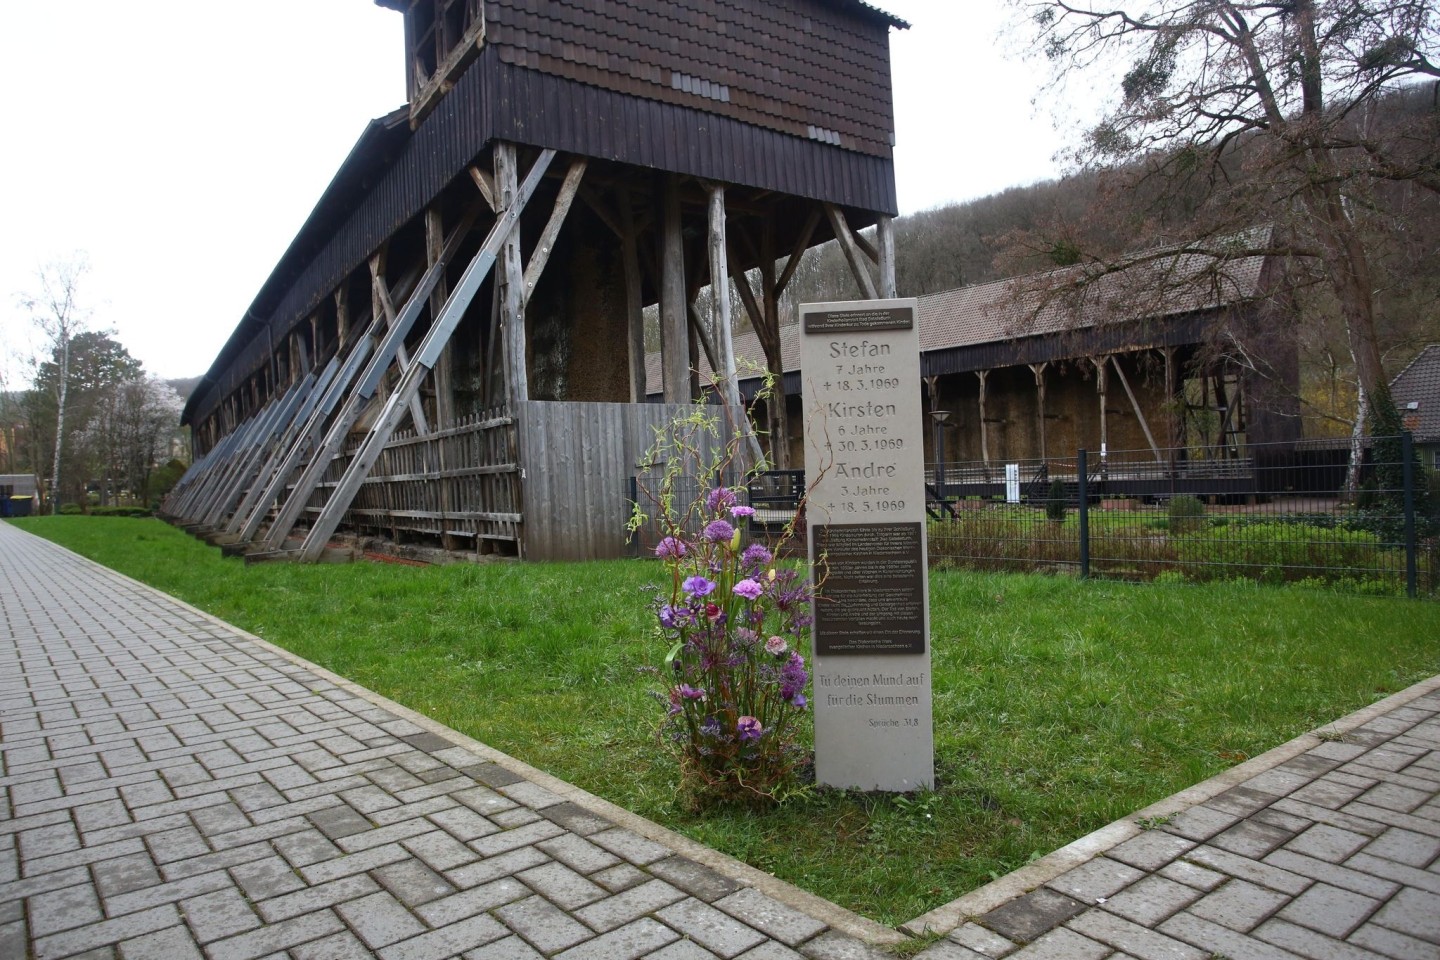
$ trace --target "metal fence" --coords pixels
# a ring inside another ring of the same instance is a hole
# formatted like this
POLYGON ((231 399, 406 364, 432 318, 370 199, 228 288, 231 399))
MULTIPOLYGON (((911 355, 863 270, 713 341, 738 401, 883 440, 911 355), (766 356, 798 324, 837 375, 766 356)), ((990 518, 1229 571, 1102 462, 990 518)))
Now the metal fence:
MULTIPOLYGON (((1199 581, 1242 579, 1273 583, 1296 582, 1360 593, 1434 596, 1440 587, 1440 496, 1434 473, 1418 465, 1408 436, 1367 440, 1354 451, 1346 441, 1248 445, 1241 451, 1143 450, 1018 462, 929 464, 925 470, 931 566, 1004 571, 1070 571, 1082 576, 1140 580, 1199 581)), ((746 487, 745 501, 756 509, 749 535, 775 538, 795 515, 806 488, 803 471, 756 476, 746 487)), ((661 488, 640 478, 631 482, 630 497, 650 519, 636 530, 631 548, 647 556, 663 533, 653 518, 660 514, 661 488)), ((714 483, 690 476, 675 479, 669 495, 682 510, 714 483)))
POLYGON ((1240 578, 1272 583, 1300 582, 1364 593, 1433 595, 1437 587, 1437 555, 1430 475, 1416 462, 1408 436, 1367 440, 1354 451, 1346 441, 1258 445, 1200 455, 1185 449, 1112 452, 1102 457, 1080 450, 1075 457, 1004 464, 957 463, 931 466, 926 473, 932 501, 929 547, 931 561, 939 565, 988 570, 1073 570, 1083 576, 1202 581, 1240 578))

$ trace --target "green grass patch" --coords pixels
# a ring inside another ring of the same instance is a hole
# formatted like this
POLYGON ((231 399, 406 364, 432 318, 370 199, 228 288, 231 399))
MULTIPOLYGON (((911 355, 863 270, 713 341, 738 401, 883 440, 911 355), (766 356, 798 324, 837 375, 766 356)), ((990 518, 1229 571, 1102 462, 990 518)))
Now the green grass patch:
POLYGON ((676 774, 654 739, 660 712, 646 668, 666 652, 651 631, 646 606, 662 568, 650 561, 448 566, 242 564, 154 520, 58 516, 15 523, 180 598, 557 776, 863 914, 891 924, 915 917, 1084 834, 1440 670, 1440 604, 1246 584, 1125 584, 1005 574, 935 571, 931 581, 937 791, 909 797, 882 797, 812 790, 773 811, 685 813, 675 801, 676 774))

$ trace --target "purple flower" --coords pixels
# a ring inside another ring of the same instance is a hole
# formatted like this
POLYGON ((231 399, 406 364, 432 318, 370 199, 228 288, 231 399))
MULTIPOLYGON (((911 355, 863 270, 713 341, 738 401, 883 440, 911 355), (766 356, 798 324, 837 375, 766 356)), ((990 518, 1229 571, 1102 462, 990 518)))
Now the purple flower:
POLYGON ((749 715, 739 717, 736 728, 738 737, 741 741, 749 741, 758 740, 764 732, 759 720, 749 715))
POLYGON ((808 680, 808 676, 803 659, 798 652, 792 652, 790 658, 781 670, 781 688, 780 695, 783 700, 792 701, 794 697, 802 692, 808 680))
POLYGON ((748 546, 742 554, 741 559, 743 565, 747 568, 756 568, 769 563, 773 560, 773 554, 762 544, 755 543, 748 546))
POLYGON ((702 688, 697 688, 685 683, 681 683, 676 690, 680 698, 693 701, 704 701, 706 697, 706 691, 702 688))
POLYGON ((661 626, 667 629, 674 629, 683 627, 689 624, 692 618, 692 613, 687 607, 679 607, 668 604, 660 606, 658 616, 661 626))
POLYGON ((700 732, 704 735, 712 737, 719 737, 721 733, 721 728, 718 718, 712 715, 704 719, 700 726, 700 732))
POLYGON ((767 653, 777 657, 783 657, 789 650, 787 641, 782 637, 777 635, 769 637, 765 645, 767 653))
POLYGON ((714 542, 728 542, 734 534, 734 527, 728 522, 724 520, 714 520, 705 527, 702 535, 704 539, 714 542))
POLYGON ((749 600, 754 600, 762 594, 763 588, 759 583, 752 579, 743 579, 732 588, 732 592, 736 595, 749 600))
POLYGON ((683 541, 673 536, 667 536, 660 540, 655 549, 655 556, 664 559, 684 557, 687 553, 687 549, 683 541))
POLYGON ((745 505, 737 505, 731 507, 729 512, 733 518, 746 518, 754 516, 755 512, 753 508, 745 505))
POLYGON ((735 638, 742 646, 747 647, 757 643, 759 638, 755 631, 745 627, 736 627, 734 631, 735 638))
POLYGON ((712 513, 720 513, 732 506, 738 501, 734 491, 724 487, 716 487, 709 492, 706 499, 706 506, 712 513))
POLYGON ((696 575, 690 577, 683 581, 682 586, 687 593, 695 597, 701 597, 709 595, 716 588, 716 583, 702 576, 696 575))
POLYGON ((790 700, 791 705, 798 709, 804 709, 807 705, 807 700, 803 693, 796 693, 790 700))

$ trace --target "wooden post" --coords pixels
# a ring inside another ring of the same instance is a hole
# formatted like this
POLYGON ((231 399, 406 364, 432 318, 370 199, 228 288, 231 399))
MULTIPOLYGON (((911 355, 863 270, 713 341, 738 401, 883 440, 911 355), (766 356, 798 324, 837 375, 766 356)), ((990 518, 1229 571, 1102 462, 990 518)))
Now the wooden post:
POLYGON ((582 178, 587 166, 587 158, 577 157, 572 162, 558 195, 551 214, 523 274, 523 302, 528 303, 548 260, 561 229, 575 198, 582 178))
POLYGON ((638 234, 629 190, 621 189, 619 198, 621 253, 625 287, 625 298, 628 334, 627 338, 630 379, 631 403, 644 403, 647 395, 642 281, 638 251, 638 234))
POLYGON ((350 338, 350 314, 349 287, 348 278, 335 289, 333 296, 336 313, 336 323, 337 337, 335 354, 338 356, 348 346, 350 338))
POLYGON ((1177 373, 1175 361, 1175 348, 1166 346, 1162 351, 1164 362, 1167 432, 1167 445, 1169 449, 1169 459, 1171 470, 1175 470, 1176 452, 1183 444, 1183 420, 1180 413, 1182 403, 1177 384, 1177 373))
POLYGON ((678 181, 672 176, 666 176, 663 186, 663 209, 661 221, 661 273, 660 308, 664 401, 668 403, 689 403, 689 344, 684 269, 684 258, 679 189, 678 181))
POLYGON ((733 347, 729 273, 727 247, 724 187, 717 184, 710 187, 709 220, 709 256, 716 348, 722 367, 723 387, 730 429, 736 436, 743 436, 749 462, 742 465, 748 469, 763 462, 763 455, 741 400, 733 347))
POLYGON ((877 239, 879 247, 879 270, 880 276, 879 293, 882 298, 891 299, 897 297, 895 240, 892 217, 880 216, 877 221, 877 239))
POLYGON ((1140 405, 1121 367, 1117 356, 1111 354, 1110 361, 1130 401, 1133 410, 1156 459, 1157 463, 1162 462, 1163 458, 1140 405))
MULTIPOLYGON (((501 321, 506 397, 509 403, 515 404, 528 400, 528 374, 525 321, 524 288, 520 231, 517 223, 504 244, 500 257, 502 268, 500 275, 501 321)), ((515 209, 517 195, 518 162, 515 144, 500 141, 494 148, 495 173, 503 217, 515 209)))
MULTIPOLYGON (((432 382, 435 392, 435 423, 438 430, 452 424, 455 417, 453 375, 453 351, 447 345, 432 373, 432 382)), ((438 206, 430 206, 425 212, 426 268, 434 266, 444 245, 443 214, 438 206)), ((442 275, 429 299, 431 318, 438 316, 448 298, 449 290, 446 278, 442 275)))
POLYGON ((1046 387, 1044 375, 1048 362, 1041 362, 1029 364, 1035 379, 1037 394, 1037 418, 1039 458, 1043 461, 1047 459, 1046 420, 1046 387))
POLYGON ((976 370, 979 381, 978 410, 980 429, 980 438, 983 468, 985 478, 988 482, 990 474, 990 459, 988 441, 988 421, 986 409, 988 370, 976 370))
POLYGON ((865 299, 878 299, 877 290, 868 268, 861 259, 862 254, 842 212, 835 204, 825 203, 824 208, 838 243, 865 299))
POLYGON ((1102 477, 1108 458, 1108 427, 1106 410, 1108 401, 1108 378, 1107 374, 1108 366, 1106 359, 1102 357, 1098 360, 1091 358, 1091 362, 1095 366, 1097 377, 1097 390, 1100 408, 1100 448, 1102 472, 1102 477))
MULTIPOLYGON (((384 251, 370 259, 370 269, 373 289, 372 296, 378 315, 385 317, 387 327, 394 328, 398 319, 384 276, 384 251)), ((413 423, 418 434, 425 435, 429 433, 429 426, 418 396, 411 399, 409 407, 413 423)), ((396 355, 402 368, 409 365, 410 359, 407 349, 402 342, 397 344, 396 355)), ((443 269, 436 269, 437 282, 443 282, 443 269)), ((435 269, 433 263, 430 268, 435 269)))

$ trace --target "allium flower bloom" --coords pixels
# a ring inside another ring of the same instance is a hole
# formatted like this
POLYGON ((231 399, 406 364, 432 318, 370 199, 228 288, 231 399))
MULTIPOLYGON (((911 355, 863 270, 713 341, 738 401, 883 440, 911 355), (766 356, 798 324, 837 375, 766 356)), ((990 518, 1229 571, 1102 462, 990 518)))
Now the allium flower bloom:
POLYGON ((729 512, 733 518, 746 518, 754 516, 755 512, 753 508, 745 505, 737 505, 731 507, 729 512))
POLYGON ((767 652, 773 656, 780 657, 784 656, 789 650, 788 644, 784 637, 776 635, 768 638, 765 647, 767 652))
POLYGON ((724 520, 714 520, 705 527, 702 535, 704 539, 717 543, 729 541, 735 532, 734 527, 728 522, 724 520))
POLYGON ((692 619, 691 611, 685 607, 674 606, 669 604, 662 604, 659 610, 658 616, 661 626, 667 629, 674 629, 686 626, 692 619))
POLYGON ((706 499, 706 505, 708 510, 714 513, 719 513, 726 510, 737 502, 736 494, 730 489, 723 487, 711 489, 706 499))
POLYGON ((683 580, 682 588, 690 595, 694 597, 701 597, 709 595, 717 585, 712 581, 702 576, 696 575, 683 580))
POLYGON ((763 590, 762 586, 754 580, 746 578, 735 585, 732 589, 733 594, 749 600, 753 600, 757 598, 762 594, 763 590))
POLYGON ((694 687, 688 684, 682 683, 675 690, 682 699, 694 701, 704 701, 706 698, 706 690, 694 687))
POLYGON ((801 694, 808 680, 808 676, 803 659, 798 652, 792 652, 790 658, 781 671, 781 698, 792 703, 795 696, 801 694))
POLYGON ((742 564, 748 569, 758 568, 770 563, 773 559, 773 555, 763 544, 753 543, 746 548, 741 557, 742 564))
POLYGON ((752 716, 741 716, 737 722, 737 736, 742 741, 749 741, 758 740, 764 732, 759 720, 752 716))
POLYGON ((655 556, 662 559, 679 558, 686 556, 688 551, 683 541, 673 536, 667 536, 660 540, 655 549, 655 556))
POLYGON ((792 706, 798 709, 804 709, 808 702, 803 693, 797 693, 791 698, 790 702, 792 706))

